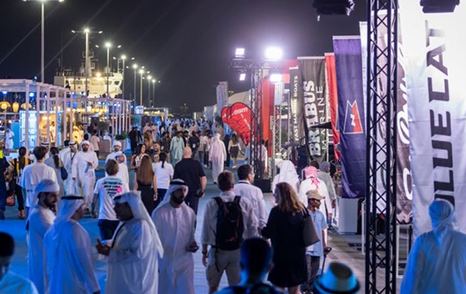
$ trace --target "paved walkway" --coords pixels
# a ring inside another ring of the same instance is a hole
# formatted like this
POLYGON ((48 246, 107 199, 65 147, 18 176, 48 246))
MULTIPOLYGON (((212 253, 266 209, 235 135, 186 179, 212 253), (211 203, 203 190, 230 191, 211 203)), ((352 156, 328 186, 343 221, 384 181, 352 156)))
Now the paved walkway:
MULTIPOLYGON (((329 245, 334 248, 327 260, 326 267, 332 261, 338 261, 346 263, 352 267, 361 283, 364 288, 364 255, 354 247, 347 245, 350 243, 360 243, 360 236, 350 235, 339 235, 335 233, 330 233, 329 238, 329 245)), ((26 259, 27 253, 27 248, 25 230, 25 221, 16 218, 17 209, 11 208, 7 208, 6 221, 0 221, 0 231, 6 231, 14 236, 16 243, 16 251, 10 269, 25 276, 27 275, 27 263, 26 259)), ((201 255, 200 250, 195 255, 195 274, 194 281, 196 293, 202 294, 208 292, 208 288, 205 276, 205 269, 201 261, 201 255)), ((213 185, 212 180, 208 175, 208 184, 206 192, 206 196, 201 199, 199 206, 199 211, 197 221, 196 240, 200 241, 200 232, 203 221, 202 217, 204 213, 205 206, 208 200, 218 195, 219 191, 217 187, 213 185)), ((81 223, 89 233, 92 240, 96 240, 98 236, 97 220, 90 218, 81 219, 81 223)), ((106 272, 106 265, 104 261, 98 258, 98 254, 95 252, 96 260, 96 272, 102 289, 104 289, 106 272)), ((273 200, 271 194, 265 195, 268 208, 271 209, 273 200)), ((226 278, 224 277, 221 283, 221 287, 226 286, 226 278)), ((379 278, 383 282, 383 276, 379 278)))

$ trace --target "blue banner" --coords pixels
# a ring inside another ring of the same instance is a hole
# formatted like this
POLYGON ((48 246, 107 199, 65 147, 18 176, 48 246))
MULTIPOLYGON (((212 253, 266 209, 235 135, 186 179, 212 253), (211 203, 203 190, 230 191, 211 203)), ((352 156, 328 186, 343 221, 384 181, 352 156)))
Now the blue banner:
POLYGON ((338 115, 340 136, 340 146, 342 169, 342 197, 347 198, 352 198, 365 197, 366 187, 366 134, 362 71, 361 41, 359 36, 339 36, 333 38, 333 43, 336 65, 336 70, 338 94, 338 115))

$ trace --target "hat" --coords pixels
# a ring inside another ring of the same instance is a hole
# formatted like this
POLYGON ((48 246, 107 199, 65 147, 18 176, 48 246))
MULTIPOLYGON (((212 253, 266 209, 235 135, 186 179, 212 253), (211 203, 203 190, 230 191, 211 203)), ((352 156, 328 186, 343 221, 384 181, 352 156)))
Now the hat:
POLYGON ((320 293, 355 293, 360 289, 360 285, 356 277, 353 272, 349 267, 344 264, 337 262, 332 262, 329 266, 326 272, 317 279, 314 283, 314 288, 320 293))
POLYGON ((306 197, 307 195, 308 199, 314 199, 321 200, 325 198, 324 196, 320 195, 318 191, 316 190, 310 190, 306 192, 306 197))
POLYGON ((86 140, 85 140, 81 142, 81 145, 86 145, 84 144, 90 145, 90 142, 86 140))
POLYGON ((113 147, 117 146, 122 147, 122 145, 120 141, 116 141, 113 143, 113 147))
POLYGON ((35 188, 35 193, 37 197, 39 193, 46 192, 53 193, 57 193, 60 191, 60 187, 59 186, 55 181, 49 179, 45 179, 41 181, 40 181, 35 188))

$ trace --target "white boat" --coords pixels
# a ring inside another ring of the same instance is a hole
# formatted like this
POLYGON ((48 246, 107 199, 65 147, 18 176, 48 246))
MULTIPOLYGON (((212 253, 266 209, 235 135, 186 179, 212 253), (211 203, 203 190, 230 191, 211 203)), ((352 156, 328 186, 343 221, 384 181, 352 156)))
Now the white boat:
MULTIPOLYGON (((81 93, 85 94, 86 90, 86 78, 83 76, 74 76, 66 74, 60 75, 54 77, 54 84, 58 86, 69 88, 72 92, 81 93)), ((87 83, 88 97, 94 98, 101 97, 105 95, 107 91, 107 77, 97 73, 88 79, 87 78, 87 83)), ((108 88, 109 96, 113 98, 121 97, 122 93, 121 87, 123 79, 122 74, 118 72, 114 72, 109 74, 108 81, 108 88)))

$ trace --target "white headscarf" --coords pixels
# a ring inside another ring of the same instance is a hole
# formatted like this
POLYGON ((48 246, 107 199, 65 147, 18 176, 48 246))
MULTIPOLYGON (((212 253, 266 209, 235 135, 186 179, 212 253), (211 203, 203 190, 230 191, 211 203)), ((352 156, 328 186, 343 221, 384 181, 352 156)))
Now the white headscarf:
MULTIPOLYGON (((289 160, 285 160, 280 163, 279 169, 280 167, 280 172, 275 177, 273 181, 275 185, 281 182, 285 182, 289 184, 297 191, 297 185, 299 182, 299 177, 297 173, 293 163, 289 160)), ((275 189, 275 186, 271 188, 275 189)))
POLYGON ((55 181, 49 179, 45 179, 41 181, 40 181, 35 188, 34 192, 35 192, 36 197, 37 197, 39 193, 45 192, 52 193, 57 193, 60 191, 60 187, 59 186, 55 181))
MULTIPOLYGON (((59 209, 53 225, 46 234, 50 234, 51 241, 46 245, 51 249, 47 249, 47 254, 50 254, 50 256, 58 256, 60 253, 61 240, 59 240, 59 237, 64 237, 62 231, 68 227, 64 225, 74 214, 78 209, 84 205, 84 198, 79 196, 66 196, 62 197, 59 205, 59 209)), ((49 268, 47 271, 51 272, 49 268)))
MULTIPOLYGON (((185 189, 184 197, 185 196, 186 197, 189 191, 189 188, 182 179, 173 179, 170 183, 169 188, 168 188, 166 193, 165 193, 163 201, 159 204, 158 208, 167 203, 170 201, 171 194, 175 191, 184 187, 185 189)), ((152 214, 154 214, 157 209, 155 210, 154 210, 152 214)))
POLYGON ((120 195, 120 197, 115 198, 115 202, 120 204, 124 203, 128 203, 133 215, 133 219, 139 219, 147 222, 150 228, 152 237, 156 246, 155 250, 156 249, 160 257, 164 256, 163 255, 163 249, 158 233, 154 224, 145 207, 141 200, 140 192, 132 191, 133 192, 128 192, 120 195))
POLYGON ((438 238, 442 238, 444 232, 448 229, 452 229, 454 220, 454 207, 450 201, 443 199, 435 199, 429 207, 429 214, 431 218, 433 231, 438 238))
POLYGON ((71 216, 81 207, 85 205, 84 198, 80 196, 64 196, 66 197, 61 197, 57 215, 56 219, 55 219, 54 223, 57 224, 61 222, 70 220, 71 216))

